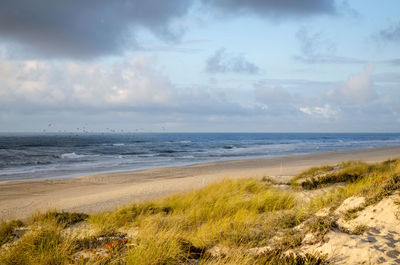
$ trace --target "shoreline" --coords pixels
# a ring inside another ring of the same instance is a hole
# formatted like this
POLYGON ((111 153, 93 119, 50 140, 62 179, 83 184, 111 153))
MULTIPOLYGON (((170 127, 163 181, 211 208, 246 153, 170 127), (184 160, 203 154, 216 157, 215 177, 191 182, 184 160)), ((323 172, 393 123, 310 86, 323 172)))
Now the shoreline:
POLYGON ((177 167, 158 168, 136 171, 95 174, 72 178, 63 178, 43 180, 27 180, 0 182, 0 219, 6 220, 16 218, 26 218, 38 211, 44 211, 51 209, 92 213, 110 210, 129 203, 156 198, 174 193, 188 191, 203 187, 210 183, 226 178, 238 178, 272 176, 277 176, 289 178, 310 167, 326 164, 334 164, 348 160, 361 160, 367 162, 377 162, 392 158, 400 157, 400 146, 386 147, 316 153, 309 154, 257 159, 225 161, 177 167))

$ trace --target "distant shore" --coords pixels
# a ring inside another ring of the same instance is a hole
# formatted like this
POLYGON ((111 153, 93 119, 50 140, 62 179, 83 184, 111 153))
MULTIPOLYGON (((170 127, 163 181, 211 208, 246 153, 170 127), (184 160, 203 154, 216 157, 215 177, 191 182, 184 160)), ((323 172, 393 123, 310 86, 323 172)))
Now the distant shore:
POLYGON ((38 211, 43 211, 50 209, 91 213, 114 209, 116 207, 137 201, 151 199, 178 192, 182 192, 200 188, 210 183, 225 178, 276 176, 286 180, 293 176, 310 167, 326 164, 333 164, 348 160, 360 160, 368 162, 377 162, 392 158, 400 157, 400 146, 387 147, 340 151, 280 157, 210 163, 179 167, 163 168, 144 170, 140 171, 111 173, 90 175, 81 177, 45 180, 23 181, 12 181, 0 183, 0 219, 26 218, 38 211))

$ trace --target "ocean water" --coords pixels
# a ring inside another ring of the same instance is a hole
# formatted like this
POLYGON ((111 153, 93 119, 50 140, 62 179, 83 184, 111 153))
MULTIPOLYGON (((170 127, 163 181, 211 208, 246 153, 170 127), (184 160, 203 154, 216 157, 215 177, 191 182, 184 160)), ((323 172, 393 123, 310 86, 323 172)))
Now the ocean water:
POLYGON ((83 175, 91 173, 134 170, 185 165, 208 162, 282 156, 341 150, 400 145, 400 133, 354 133, 350 134, 334 133, 132 133, 110 134, 74 134, 70 133, 58 134, 47 134, 0 134, 0 181, 33 179, 54 178, 83 175))

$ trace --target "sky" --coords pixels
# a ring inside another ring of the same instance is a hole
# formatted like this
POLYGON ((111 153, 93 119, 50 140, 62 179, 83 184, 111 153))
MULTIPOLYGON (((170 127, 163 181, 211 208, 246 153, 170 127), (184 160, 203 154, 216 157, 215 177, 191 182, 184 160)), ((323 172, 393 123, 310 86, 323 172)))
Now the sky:
POLYGON ((168 0, 69 0, 1 0, 0 5, 0 132, 258 132, 400 132, 400 4, 399 0, 336 0, 168 0))

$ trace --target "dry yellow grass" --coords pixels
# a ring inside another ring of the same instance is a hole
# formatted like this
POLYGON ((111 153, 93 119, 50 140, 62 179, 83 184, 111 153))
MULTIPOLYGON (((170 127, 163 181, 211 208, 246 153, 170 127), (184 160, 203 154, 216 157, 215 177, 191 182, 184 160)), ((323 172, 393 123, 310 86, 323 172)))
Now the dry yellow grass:
MULTIPOLYGON (((351 196, 358 195, 366 198, 365 207, 378 201, 400 188, 400 160, 390 160, 376 164, 368 164, 356 161, 310 169, 294 179, 287 191, 278 190, 271 184, 257 179, 226 180, 208 186, 200 190, 175 195, 159 200, 133 204, 113 211, 87 216, 82 214, 49 212, 33 216, 28 223, 32 231, 0 248, 0 264, 7 264, 122 264, 189 264, 195 261, 199 264, 322 264, 324 258, 317 255, 298 256, 285 254, 286 251, 300 246, 305 233, 310 231, 320 236, 330 230, 335 224, 335 220, 325 217, 315 217, 313 213, 326 206, 333 211, 342 201, 351 196), (299 190, 317 189, 337 183, 344 183, 328 192, 311 199, 309 203, 304 204, 295 196, 299 190), (87 222, 87 228, 94 231, 93 236, 78 239, 61 232, 81 221, 87 222), (259 255, 253 255, 249 249, 270 246, 273 251, 265 251, 259 255), (123 231, 137 229, 137 235, 128 238, 123 231), (88 258, 75 258, 78 252, 88 252, 88 258), (213 254, 211 250, 216 248, 225 249, 218 254, 213 254), (104 250, 103 255, 90 255, 100 249, 104 250), (294 227, 302 223, 304 227, 300 230, 294 227)), ((15 229, 23 223, 3 223, 0 227, 0 242, 9 242, 15 229)))

